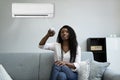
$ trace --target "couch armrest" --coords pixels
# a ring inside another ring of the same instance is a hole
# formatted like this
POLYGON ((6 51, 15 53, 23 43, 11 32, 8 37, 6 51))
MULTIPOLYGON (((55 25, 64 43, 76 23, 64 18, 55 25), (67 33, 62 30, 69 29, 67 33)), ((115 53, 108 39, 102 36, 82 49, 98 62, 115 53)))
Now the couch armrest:
POLYGON ((120 80, 120 73, 117 73, 109 69, 105 69, 107 70, 105 71, 103 76, 103 80, 120 80))

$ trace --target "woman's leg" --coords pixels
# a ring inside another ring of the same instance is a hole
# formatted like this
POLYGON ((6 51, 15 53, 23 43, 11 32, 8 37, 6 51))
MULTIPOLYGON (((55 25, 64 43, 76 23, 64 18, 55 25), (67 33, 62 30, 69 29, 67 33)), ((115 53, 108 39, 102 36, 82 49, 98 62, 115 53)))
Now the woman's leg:
POLYGON ((52 68, 50 79, 51 80, 57 80, 58 75, 61 69, 61 66, 58 66, 54 64, 52 68))
POLYGON ((57 79, 58 80, 67 80, 66 74, 63 72, 59 72, 57 79))
POLYGON ((61 71, 65 73, 68 79, 69 80, 77 80, 78 79, 78 75, 77 72, 73 72, 69 67, 65 66, 61 66, 62 71, 61 69, 61 71))

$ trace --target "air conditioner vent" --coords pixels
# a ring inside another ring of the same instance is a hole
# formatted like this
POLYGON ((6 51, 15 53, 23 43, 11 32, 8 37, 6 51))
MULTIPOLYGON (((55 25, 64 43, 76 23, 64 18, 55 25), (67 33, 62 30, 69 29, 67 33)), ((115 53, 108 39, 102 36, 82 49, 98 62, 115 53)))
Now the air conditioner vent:
POLYGON ((54 9, 54 5, 49 3, 13 3, 12 6, 12 17, 53 17, 54 9))

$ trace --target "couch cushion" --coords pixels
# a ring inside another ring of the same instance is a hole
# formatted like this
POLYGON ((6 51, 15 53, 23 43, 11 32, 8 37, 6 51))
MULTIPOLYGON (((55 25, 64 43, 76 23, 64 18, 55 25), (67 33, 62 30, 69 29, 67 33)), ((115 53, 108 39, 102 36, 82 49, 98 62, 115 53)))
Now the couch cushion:
POLYGON ((40 56, 40 63, 39 76, 39 80, 49 80, 51 71, 53 64, 54 61, 53 52, 48 52, 46 53, 41 53, 40 56))
POLYGON ((89 61, 81 61, 80 66, 80 68, 78 70, 78 80, 88 80, 90 71, 90 66, 89 61))
POLYGON ((89 80, 101 80, 104 72, 106 69, 110 64, 109 62, 103 62, 91 61, 90 64, 90 71, 89 80))
POLYGON ((0 80, 13 80, 8 73, 2 64, 0 64, 0 80))
POLYGON ((14 80, 38 80, 39 62, 39 54, 37 53, 0 53, 0 64, 2 64, 5 68, 12 78, 14 80))

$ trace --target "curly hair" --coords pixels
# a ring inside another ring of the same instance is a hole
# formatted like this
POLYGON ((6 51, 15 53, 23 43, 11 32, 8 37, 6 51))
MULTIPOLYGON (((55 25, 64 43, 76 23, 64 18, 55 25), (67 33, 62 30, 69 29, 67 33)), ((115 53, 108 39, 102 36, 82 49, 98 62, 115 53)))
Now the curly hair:
POLYGON ((62 46, 63 42, 63 41, 60 34, 62 29, 65 28, 67 28, 69 32, 69 41, 70 55, 70 62, 75 62, 76 55, 78 43, 76 39, 76 34, 74 30, 68 25, 64 25, 59 31, 57 38, 57 42, 61 44, 62 46))

